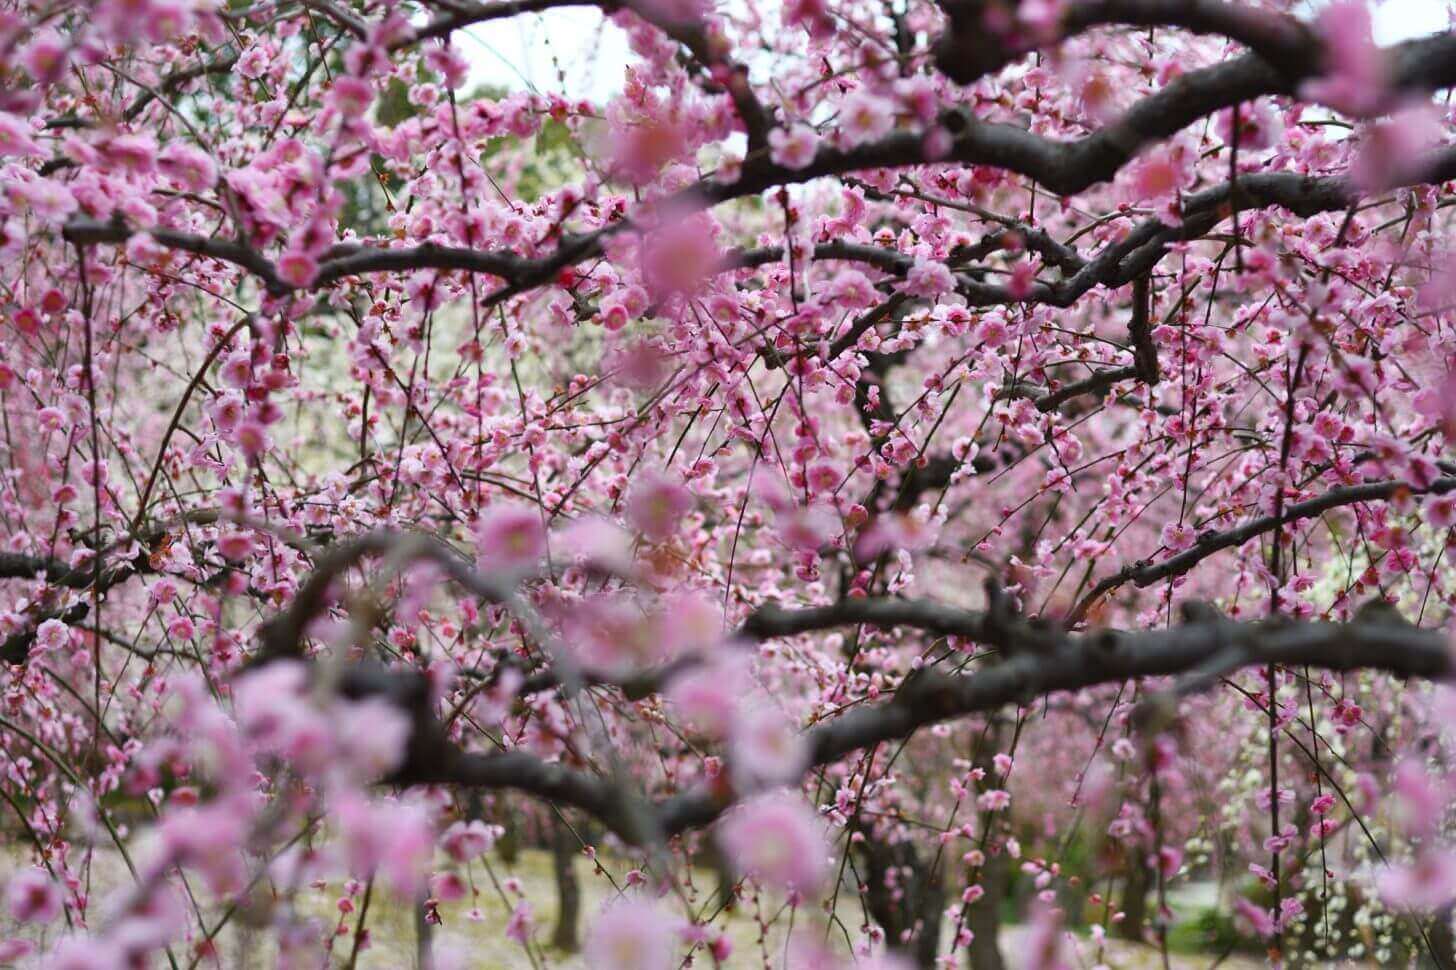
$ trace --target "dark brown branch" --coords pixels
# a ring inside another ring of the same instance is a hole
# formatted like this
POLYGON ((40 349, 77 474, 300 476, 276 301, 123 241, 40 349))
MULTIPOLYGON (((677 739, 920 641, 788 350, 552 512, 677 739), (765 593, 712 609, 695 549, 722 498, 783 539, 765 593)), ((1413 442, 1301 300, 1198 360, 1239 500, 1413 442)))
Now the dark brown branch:
MULTIPOLYGON (((1319 67, 1320 47, 1316 36, 1297 18, 1270 10, 1215 0, 1082 0, 1069 6, 1060 23, 1062 41, 1097 26, 1176 27, 1196 34, 1220 35, 1240 43, 1270 63, 1292 75, 1306 75, 1319 67)), ((950 27, 936 43, 936 67, 957 82, 967 85, 1016 61, 1032 49, 1006 45, 986 29, 982 16, 984 4, 978 0, 941 0, 950 20, 950 27)))
POLYGON ((1105 369, 1082 380, 1063 385, 1054 391, 1034 398, 1035 407, 1044 414, 1054 411, 1067 402, 1083 395, 1101 392, 1122 381, 1142 377, 1142 369, 1137 365, 1125 366, 1105 369))
MULTIPOLYGON (((954 138, 949 156, 934 161, 993 166, 1030 177, 1058 195, 1072 195, 1113 178, 1143 147, 1181 131, 1189 125, 1220 110, 1268 95, 1294 95, 1299 81, 1255 55, 1246 56, 1190 72, 1134 105, 1122 118, 1081 139, 1066 141, 1039 136, 1013 124, 984 122, 962 109, 949 112, 941 119, 954 138)), ((849 149, 824 147, 809 166, 797 170, 785 169, 760 156, 746 161, 740 179, 728 185, 704 185, 700 192, 712 203, 758 193, 779 185, 860 170, 929 164, 920 133, 900 130, 879 141, 849 149)), ((1393 93, 1426 93, 1456 84, 1456 34, 1444 34, 1388 47, 1393 93)))
MULTIPOLYGON (((1241 624, 1202 617, 1175 629, 1130 632, 1102 631, 1080 635, 1015 617, 1005 599, 992 587, 987 612, 971 611, 922 600, 849 598, 830 605, 790 610, 767 605, 750 616, 739 633, 751 639, 792 636, 857 624, 910 630, 998 647, 999 661, 967 675, 949 675, 932 668, 911 673, 889 701, 852 710, 814 727, 807 735, 814 765, 828 763, 861 748, 910 735, 921 727, 1057 693, 1158 676, 1182 676, 1184 685, 1207 686, 1207 678, 1187 677, 1215 667, 1226 674, 1249 665, 1292 664, 1334 670, 1372 669, 1404 677, 1449 678, 1453 662, 1443 633, 1363 618, 1348 624, 1265 621, 1241 624)), ((384 695, 410 714, 413 727, 404 765, 385 782, 397 785, 443 784, 520 791, 592 814, 629 843, 643 844, 713 822, 731 803, 734 795, 720 787, 672 795, 654 804, 645 802, 624 784, 520 752, 469 754, 449 742, 433 711, 427 684, 421 673, 361 666, 346 669, 340 689, 347 696, 384 695)), ((452 579, 481 596, 500 597, 500 586, 449 548, 428 537, 379 532, 343 544, 321 561, 288 609, 264 628, 262 656, 297 656, 305 627, 327 606, 327 594, 337 578, 364 557, 389 552, 406 561, 425 557, 443 567, 452 579)), ((1365 498, 1388 497, 1387 482, 1366 487, 1365 498)))
MULTIPOLYGON (((1172 228, 1153 218, 1137 226, 1124 240, 1103 250, 1069 278, 1053 284, 1036 282, 1028 295, 1019 299, 1003 286, 985 283, 962 272, 957 278, 957 290, 971 305, 984 306, 1023 302, 1068 307, 1096 285, 1121 286, 1149 273, 1173 241, 1200 238, 1228 217, 1236 193, 1240 211, 1279 205, 1301 216, 1347 208, 1358 197, 1343 176, 1317 178, 1288 173, 1242 175, 1233 187, 1226 183, 1189 196, 1183 202, 1183 225, 1172 228)), ((397 249, 350 247, 322 263, 314 287, 326 286, 348 275, 430 268, 486 272, 508 281, 486 299, 491 305, 552 281, 562 269, 601 254, 605 237, 631 227, 625 220, 581 236, 565 237, 552 255, 531 260, 506 251, 480 251, 432 245, 397 249)), ((149 231, 161 245, 234 264, 252 272, 275 296, 289 293, 293 287, 280 279, 272 262, 256 251, 232 240, 198 236, 163 227, 149 231)), ((78 245, 123 243, 136 231, 119 218, 104 222, 77 219, 65 226, 64 238, 78 245)), ((909 269, 909 257, 873 247, 826 243, 828 258, 860 259, 899 273, 909 269)), ((1456 148, 1436 152, 1404 185, 1431 184, 1456 179, 1456 148)), ((775 257, 771 248, 739 253, 726 264, 752 265, 775 257)), ((727 195, 699 194, 699 201, 709 203, 748 194, 739 184, 727 195)), ((801 181, 800 173, 780 172, 786 181, 801 181)), ((1452 73, 1456 75, 1456 38, 1452 39, 1452 73)), ((835 345, 839 352, 849 348, 840 340, 835 345)), ((1034 138, 1016 128, 1017 137, 1034 138)), ((863 330, 854 330, 855 341, 863 330)))
MULTIPOLYGON (((1012 704, 1024 704, 1053 693, 1075 691, 1150 677, 1178 675, 1205 666, 1215 655, 1226 672, 1270 663, 1343 671, 1359 669, 1381 670, 1403 677, 1447 679, 1453 675, 1452 660, 1443 633, 1396 624, 1259 623, 1237 624, 1218 622, 1136 633, 1107 631, 1063 638, 1054 649, 1012 650, 1007 660, 967 676, 951 676, 930 670, 910 676, 890 702, 850 711, 808 732, 813 765, 825 764, 877 743, 904 738, 922 727, 1012 704), (1227 660, 1229 647, 1243 651, 1237 663, 1227 660)), ((775 629, 804 632, 860 622, 911 626, 938 634, 977 637, 984 629, 984 616, 933 604, 897 600, 884 607, 847 600, 835 606, 775 614, 770 624, 775 629)), ((700 790, 670 798, 659 805, 660 829, 670 834, 709 824, 728 806, 720 794, 700 790)))
POLYGON ((1093 605, 1110 592, 1130 582, 1142 589, 1158 581, 1187 573, 1205 559, 1225 549, 1236 548, 1257 537, 1282 526, 1320 515, 1333 509, 1365 502, 1386 500, 1402 490, 1417 494, 1444 494, 1456 489, 1456 476, 1437 479, 1429 488, 1424 489, 1394 480, 1336 488, 1321 496, 1286 506, 1280 516, 1266 515, 1230 530, 1204 533, 1191 548, 1158 562, 1139 561, 1100 581, 1077 605, 1067 620, 1072 626, 1082 620, 1093 605))

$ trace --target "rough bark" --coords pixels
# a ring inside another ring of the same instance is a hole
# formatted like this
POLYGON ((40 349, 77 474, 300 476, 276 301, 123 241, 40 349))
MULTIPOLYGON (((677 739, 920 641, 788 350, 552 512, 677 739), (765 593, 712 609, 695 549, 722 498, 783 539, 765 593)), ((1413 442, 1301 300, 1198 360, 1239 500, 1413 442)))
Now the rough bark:
POLYGON ((923 970, 934 970, 945 896, 943 869, 936 854, 924 859, 913 842, 907 839, 891 843, 866 832, 866 838, 858 847, 866 868, 866 901, 870 914, 885 932, 887 941, 893 950, 923 970))
POLYGON ((573 865, 576 841, 568 827, 560 819, 551 823, 551 847, 554 877, 556 881, 559 902, 558 915, 552 939, 553 946, 565 952, 576 952, 579 948, 578 926, 580 918, 581 888, 573 865))

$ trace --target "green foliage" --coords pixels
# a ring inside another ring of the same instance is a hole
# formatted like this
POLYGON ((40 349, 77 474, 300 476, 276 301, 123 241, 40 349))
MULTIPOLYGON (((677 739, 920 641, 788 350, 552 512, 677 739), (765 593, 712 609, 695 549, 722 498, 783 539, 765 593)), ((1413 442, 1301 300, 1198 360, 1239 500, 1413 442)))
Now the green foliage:
POLYGON ((1174 952, 1190 954, 1221 954, 1235 950, 1257 951, 1261 949, 1258 941, 1245 937, 1238 932, 1231 914, 1216 908, 1201 910, 1191 918, 1178 920, 1168 930, 1168 948, 1174 952))

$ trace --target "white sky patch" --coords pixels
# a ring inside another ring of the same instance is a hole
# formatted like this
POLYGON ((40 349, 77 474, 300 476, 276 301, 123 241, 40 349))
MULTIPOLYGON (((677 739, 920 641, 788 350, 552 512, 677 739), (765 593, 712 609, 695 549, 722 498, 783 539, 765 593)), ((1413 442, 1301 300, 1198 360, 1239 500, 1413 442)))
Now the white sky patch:
MULTIPOLYGON (((470 60, 472 81, 510 90, 530 90, 602 102, 621 90, 624 70, 632 56, 624 33, 604 18, 596 7, 582 6, 547 11, 479 25, 457 34, 457 43, 470 60)), ((1375 8, 1375 32, 1378 42, 1386 44, 1450 29, 1453 0, 1386 0, 1375 8)), ((1307 9, 1316 11, 1323 3, 1310 2, 1307 9)))

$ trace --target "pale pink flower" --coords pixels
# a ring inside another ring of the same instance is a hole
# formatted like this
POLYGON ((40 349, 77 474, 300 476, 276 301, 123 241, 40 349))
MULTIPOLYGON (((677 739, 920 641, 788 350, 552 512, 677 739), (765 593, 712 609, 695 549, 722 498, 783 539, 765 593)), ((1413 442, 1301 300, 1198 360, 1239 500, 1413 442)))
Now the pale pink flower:
POLYGON ((353 777, 363 781, 385 777, 403 763, 411 731, 410 717, 397 706, 379 696, 356 701, 342 701, 334 705, 331 719, 337 738, 338 762, 353 777))
POLYGON ((766 702, 752 702, 744 706, 729 727, 729 757, 735 783, 741 790, 789 783, 797 779, 809 765, 809 748, 804 736, 784 713, 766 702))
POLYGON ((1317 19, 1316 28, 1324 47, 1325 76, 1303 83, 1299 89, 1300 97, 1325 104, 1351 116, 1364 117, 1378 113, 1388 98, 1389 75, 1383 53, 1374 43, 1370 10, 1366 0, 1336 0, 1324 8, 1317 19))
POLYGON ((468 888, 465 882, 457 872, 440 872, 432 875, 428 882, 430 897, 442 902, 454 902, 458 901, 466 896, 468 888))
POLYGON ((249 462, 255 462, 272 447, 272 441, 264 425, 259 421, 250 418, 239 423, 232 437, 249 462))
POLYGON ((1403 108, 1386 119, 1366 126, 1360 136, 1358 149, 1350 170, 1351 183, 1363 192, 1372 193, 1402 185, 1418 175, 1431 149, 1441 142, 1444 130, 1439 113, 1429 102, 1403 108))
POLYGON ((441 847, 450 857, 458 862, 467 862, 482 855, 492 848, 504 830, 501 826, 488 824, 478 819, 466 821, 458 821, 452 824, 441 837, 440 842, 441 847))
POLYGON ((724 617, 721 603, 703 592, 685 590, 663 597, 656 612, 659 635, 663 642, 663 652, 669 656, 682 656, 692 654, 708 654, 720 645, 724 636, 724 617))
POLYGON ((770 157, 774 163, 788 169, 798 170, 806 168, 814 161, 818 150, 819 136, 812 128, 802 124, 796 124, 789 128, 774 128, 769 134, 770 157))
POLYGON ((955 290, 955 276, 945 264, 937 261, 922 261, 915 264, 906 275, 906 280, 903 290, 913 296, 931 299, 955 290))
POLYGON ((225 558, 236 562, 245 559, 253 552, 255 545, 253 535, 246 528, 222 532, 217 539, 217 550, 225 558))
POLYGON ((477 548, 483 567, 515 573, 530 571, 537 566, 547 551, 546 533, 538 510, 519 504, 506 504, 490 508, 482 514, 474 529, 477 548))
POLYGON ((1072 965, 1065 955, 1065 935, 1062 912, 1051 905, 1040 903, 1034 908, 1023 950, 1026 970, 1071 970, 1072 965))
POLYGON ((11 938, 7 939, 0 939, 0 965, 6 965, 18 963, 28 957, 35 952, 36 947, 33 941, 20 938, 11 938))
POLYGON ((241 799, 230 798, 195 807, 185 806, 170 811, 157 826, 160 854, 156 863, 164 867, 175 865, 197 872, 212 892, 225 893, 241 890, 247 878, 246 864, 243 855, 249 827, 249 813, 241 799))
MULTIPOLYGON (((65 184, 50 178, 36 178, 27 183, 15 187, 14 191, 29 207, 31 212, 40 219, 51 224, 58 224, 75 212, 79 206, 76 197, 65 184)), ((5 146, 6 133, 0 125, 0 155, 7 154, 5 146)))
POLYGON ((32 137, 30 124, 10 113, 0 112, 0 157, 8 156, 37 157, 44 156, 45 152, 32 137))
POLYGON ((893 104, 885 99, 861 90, 847 98, 842 106, 839 118, 840 130, 847 144, 851 146, 856 146, 882 138, 895 127, 895 113, 893 104))
POLYGON ((727 856, 743 872, 766 886, 811 894, 819 888, 828 875, 827 847, 821 824, 801 798, 785 792, 774 792, 758 796, 743 803, 728 813, 720 824, 718 838, 727 856))
POLYGON ((1164 152, 1148 154, 1132 165, 1132 178, 1129 190, 1129 201, 1143 203, 1159 201, 1173 196, 1181 186, 1181 173, 1172 159, 1164 152))
POLYGON ((8 910, 12 918, 21 922, 46 924, 52 922, 60 915, 63 903, 60 889, 43 869, 31 868, 13 877, 6 888, 8 910))
POLYGON ((1397 816, 1406 834, 1418 838, 1429 838, 1437 831, 1451 803, 1452 786, 1444 777, 1438 778, 1416 760, 1405 760, 1395 770, 1391 795, 1397 816))
POLYGON ((991 789, 980 794, 977 799, 977 805, 982 811, 992 812, 1001 811, 1010 806, 1011 796, 1009 792, 999 789, 991 789))
POLYGON ((641 262, 643 282, 659 297, 695 293, 720 266, 722 257, 713 233, 713 221, 705 215, 666 222, 645 236, 642 243, 641 262))
POLYGON ((593 567, 613 572, 626 573, 632 569, 632 540, 628 533, 611 520, 598 516, 585 516, 569 523, 559 531, 556 545, 571 555, 593 567))
POLYGON ((266 46, 254 44, 245 49, 236 61, 235 69, 241 76, 251 79, 257 79, 267 70, 272 57, 270 50, 266 46))
POLYGON ((113 942, 99 937, 69 937, 61 942, 45 961, 46 970, 123 970, 127 965, 124 952, 113 942))
POLYGON ((329 721, 313 704, 307 694, 308 670, 301 662, 289 660, 271 663, 252 670, 240 677, 233 685, 234 708, 242 733, 257 750, 277 755, 305 771, 314 771, 325 767, 335 750, 333 731, 329 721))
POLYGON ((694 502, 692 494, 682 485, 657 472, 649 472, 642 475, 630 489, 625 508, 628 521, 650 541, 663 541, 676 533, 684 516, 692 509, 694 502))
POLYGON ((534 914, 531 905, 523 899, 515 907, 508 921, 505 933, 507 938, 523 946, 527 945, 535 926, 534 914))
POLYGON ((823 505, 816 504, 808 506, 791 508, 779 514, 776 519, 779 537, 792 549, 809 552, 817 552, 838 533, 839 523, 832 511, 823 505))
POLYGON ((201 192, 212 188, 217 180, 216 165, 208 153, 197 147, 181 141, 171 141, 163 148, 157 157, 157 167, 163 174, 192 191, 201 192))
POLYGON ((840 484, 841 476, 839 469, 829 462, 818 462, 807 469, 805 476, 806 484, 811 494, 819 495, 832 491, 840 484))
POLYGON ((656 902, 638 895, 621 896, 605 906, 587 934, 583 949, 584 960, 591 970, 668 970, 675 965, 675 942, 671 915, 656 902))
POLYGON ((1164 526, 1161 535, 1161 539, 1164 546, 1172 552, 1177 553, 1192 547, 1197 540, 1196 530, 1187 523, 1169 523, 1164 526))
POLYGON ((886 552, 902 549, 912 551, 926 548, 934 538, 932 531, 926 524, 907 515, 890 514, 880 516, 864 528, 856 542, 854 552, 857 559, 862 562, 871 560, 886 552))
POLYGON ((1008 295, 1014 300, 1025 300, 1032 295, 1037 273, 1040 267, 1039 261, 1032 259, 1020 259, 1012 266, 1006 285, 1008 295))
POLYGON ((1438 909, 1456 898, 1456 853, 1446 849, 1423 846, 1412 863, 1385 867, 1377 879, 1378 890, 1387 903, 1400 909, 1425 911, 1438 909))
MULTIPOLYGON (((1278 143, 1285 130, 1283 118, 1276 106, 1267 100, 1262 100, 1241 105, 1238 109, 1239 128, 1238 145, 1240 152, 1258 152, 1272 148, 1278 143)), ((1215 131, 1226 144, 1233 145, 1233 125, 1234 109, 1226 109, 1215 117, 1215 131)))
POLYGON ((379 872, 400 894, 411 895, 423 885, 427 868, 433 853, 434 833, 427 812, 417 804, 391 799, 372 800, 351 792, 336 799, 334 812, 346 858, 351 871, 360 877, 379 872))
POLYGON ((52 618, 44 621, 37 627, 34 648, 38 653, 61 650, 69 647, 71 642, 71 630, 63 621, 52 618))
POLYGON ((442 42, 425 47, 424 62, 428 68, 442 77, 447 87, 460 88, 465 82, 468 76, 469 62, 454 45, 442 42))
POLYGON ((1037 44, 1049 44, 1058 38, 1066 6, 1066 0, 1023 0, 1017 8, 1017 19, 1037 44))
POLYGON ((727 654, 693 667, 673 678, 667 687, 665 695, 677 716, 708 737, 725 737, 733 725, 742 699, 753 686, 745 658, 735 654, 727 654))
POLYGON ((688 142, 683 127, 674 121, 663 119, 655 119, 643 122, 630 124, 614 130, 612 146, 612 167, 617 174, 633 183, 644 184, 649 181, 666 165, 682 157, 688 151, 688 142))
POLYGON ((157 155, 156 141, 152 136, 144 134, 119 134, 107 140, 101 147, 102 153, 106 160, 119 169, 132 174, 142 175, 151 173, 155 167, 157 155))

